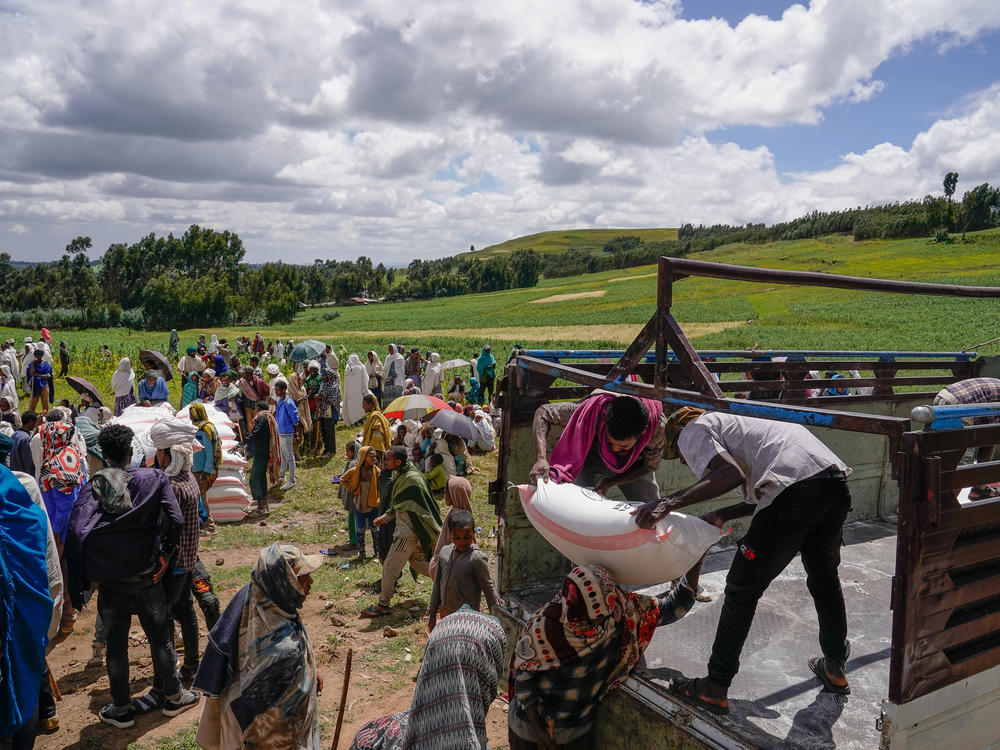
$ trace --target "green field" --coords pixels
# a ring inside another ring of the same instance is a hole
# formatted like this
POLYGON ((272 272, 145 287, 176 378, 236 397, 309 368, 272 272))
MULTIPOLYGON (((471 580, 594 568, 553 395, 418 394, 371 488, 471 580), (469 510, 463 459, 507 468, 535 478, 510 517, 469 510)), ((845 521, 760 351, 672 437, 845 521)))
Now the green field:
POLYGON ((650 229, 583 229, 546 231, 513 239, 478 250, 473 253, 463 253, 458 257, 480 257, 506 254, 519 249, 532 249, 540 253, 562 252, 572 247, 581 249, 600 250, 609 240, 623 235, 640 237, 644 242, 651 242, 677 239, 677 229, 661 228, 650 229))
MULTIPOLYGON (((514 344, 547 347, 623 347, 655 310, 655 266, 637 268, 542 281, 534 288, 411 302, 343 308, 315 308, 301 312, 293 323, 263 331, 268 338, 317 338, 334 344, 344 365, 347 353, 374 349, 383 356, 389 342, 440 352, 443 358, 470 357, 488 341, 501 358, 514 344)), ((960 350, 997 336, 1000 306, 996 301, 865 293, 802 287, 784 287, 693 278, 675 284, 673 312, 695 343, 703 348, 768 348, 960 350)), ((844 236, 754 246, 732 245, 691 256, 700 260, 894 279, 1000 286, 1000 230, 970 234, 967 243, 941 244, 928 239, 856 243, 844 236)), ((52 331, 56 341, 67 339, 75 356, 70 374, 84 375, 106 390, 118 356, 136 354, 140 346, 166 350, 166 333, 111 329, 84 331, 52 331), (117 356, 107 363, 96 352, 106 341, 117 356)), ((215 332, 232 340, 238 334, 252 335, 255 329, 225 328, 215 332)), ((38 331, 0 329, 3 337, 38 336, 38 331)), ((207 331, 182 331, 182 347, 195 342, 198 333, 207 331)), ((992 344, 980 353, 1000 351, 992 344)))

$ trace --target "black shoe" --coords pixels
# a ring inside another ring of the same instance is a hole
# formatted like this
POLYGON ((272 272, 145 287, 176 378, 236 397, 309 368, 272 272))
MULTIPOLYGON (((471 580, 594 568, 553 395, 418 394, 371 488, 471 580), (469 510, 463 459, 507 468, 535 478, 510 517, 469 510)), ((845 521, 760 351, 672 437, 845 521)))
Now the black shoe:
POLYGON ((120 729, 125 729, 134 726, 135 722, 135 713, 131 706, 122 713, 118 713, 114 704, 108 704, 99 709, 99 719, 103 722, 107 723, 120 729))

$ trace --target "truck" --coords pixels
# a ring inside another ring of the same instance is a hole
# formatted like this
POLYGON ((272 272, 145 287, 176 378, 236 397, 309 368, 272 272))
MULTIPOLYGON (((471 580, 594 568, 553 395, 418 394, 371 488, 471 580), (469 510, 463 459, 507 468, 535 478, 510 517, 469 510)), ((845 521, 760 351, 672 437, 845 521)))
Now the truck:
MULTIPOLYGON (((851 652, 847 666, 851 695, 828 694, 807 667, 807 657, 818 653, 816 617, 800 562, 794 561, 763 595, 741 659, 742 667, 730 691, 730 715, 716 716, 676 697, 665 688, 671 676, 704 676, 734 546, 745 531, 745 520, 705 557, 701 582, 712 601, 697 604, 683 620, 659 630, 630 678, 600 704, 595 724, 595 746, 605 748, 829 748, 903 750, 950 747, 968 749, 1000 746, 1000 500, 969 502, 967 487, 1000 481, 1000 462, 962 463, 967 451, 1000 442, 1000 424, 968 424, 972 417, 1000 417, 1000 405, 934 407, 933 398, 943 386, 969 377, 1000 376, 1000 357, 980 357, 972 351, 696 351, 671 313, 672 286, 690 275, 767 284, 797 284, 876 292, 997 299, 1000 288, 942 285, 735 266, 666 257, 658 261, 656 310, 626 351, 514 350, 498 386, 502 417, 497 477, 490 483, 490 500, 498 515, 497 582, 500 616, 512 646, 529 615, 553 596, 571 565, 530 525, 515 486, 526 483, 535 455, 531 425, 536 408, 550 401, 582 399, 596 389, 662 400, 666 412, 684 405, 800 424, 812 431, 853 469, 849 479, 853 506, 845 526, 840 573, 847 606, 851 652)), ((663 461, 656 475, 662 494, 692 484, 694 477, 679 461, 663 461)), ((738 500, 734 495, 685 510, 695 515, 738 500)), ((666 584, 636 589, 655 594, 666 584)), ((549 451, 559 435, 549 434, 549 451)))

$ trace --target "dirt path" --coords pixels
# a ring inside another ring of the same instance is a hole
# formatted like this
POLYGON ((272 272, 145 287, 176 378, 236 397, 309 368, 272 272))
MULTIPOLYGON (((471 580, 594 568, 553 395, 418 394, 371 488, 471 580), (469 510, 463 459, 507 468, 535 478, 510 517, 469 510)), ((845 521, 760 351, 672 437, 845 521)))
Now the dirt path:
MULTIPOLYGON (((326 683, 318 701, 324 748, 332 741, 347 649, 354 648, 352 676, 340 745, 347 748, 356 731, 367 721, 408 708, 412 699, 413 683, 419 667, 419 657, 406 662, 404 657, 386 656, 382 624, 350 615, 332 615, 335 603, 324 594, 308 597, 301 613, 316 654, 320 674, 326 683), (373 662, 371 652, 379 653, 373 662)), ((111 700, 106 668, 85 666, 91 655, 95 609, 93 602, 81 615, 72 634, 61 638, 47 658, 64 698, 56 705, 61 728, 49 735, 39 735, 35 745, 38 750, 122 750, 135 741, 142 750, 154 750, 160 740, 196 726, 201 714, 200 707, 174 718, 165 718, 158 712, 137 719, 135 727, 123 731, 98 722, 96 711, 111 700)), ((130 675, 132 695, 137 696, 151 687, 152 669, 149 650, 137 621, 133 621, 130 640, 130 675)), ((256 547, 236 547, 223 550, 203 550, 202 558, 215 580, 230 581, 232 568, 253 564, 260 550, 256 547)), ((488 735, 491 748, 506 747, 506 717, 504 701, 496 700, 488 715, 488 735)), ((427 641, 423 617, 394 627, 403 634, 408 629, 421 645, 427 641)), ((246 581, 216 589, 222 608, 246 581)), ((356 599, 369 593, 360 585, 348 597, 356 599)), ((208 635, 200 613, 202 649, 208 635)), ((172 748, 186 749, 194 744, 171 744, 172 748)))

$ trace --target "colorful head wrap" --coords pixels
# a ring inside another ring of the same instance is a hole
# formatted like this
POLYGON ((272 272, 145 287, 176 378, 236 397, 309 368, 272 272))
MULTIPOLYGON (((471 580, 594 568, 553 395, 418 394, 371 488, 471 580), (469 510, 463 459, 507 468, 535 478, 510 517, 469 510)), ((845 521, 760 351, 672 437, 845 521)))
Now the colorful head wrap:
POLYGON ((705 410, 694 407, 683 407, 673 412, 667 419, 664 430, 665 444, 663 456, 667 459, 675 459, 679 457, 677 443, 682 430, 687 424, 704 414, 705 410))

